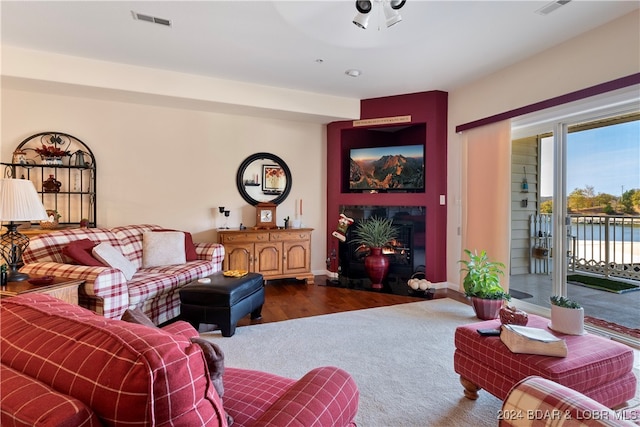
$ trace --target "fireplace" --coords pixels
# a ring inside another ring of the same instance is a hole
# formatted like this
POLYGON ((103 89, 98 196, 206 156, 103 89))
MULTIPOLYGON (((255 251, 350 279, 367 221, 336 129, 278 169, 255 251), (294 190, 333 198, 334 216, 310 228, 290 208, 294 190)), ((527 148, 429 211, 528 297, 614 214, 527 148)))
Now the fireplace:
POLYGON ((389 273, 385 282, 385 287, 388 292, 406 295, 407 287, 406 283, 419 266, 424 265, 425 261, 425 208, 416 206, 342 206, 341 209, 344 214, 354 219, 354 223, 349 227, 346 234, 346 241, 339 244, 339 281, 343 286, 353 288, 366 288, 370 284, 365 271, 364 260, 369 252, 369 248, 354 242, 354 232, 359 222, 374 216, 393 219, 393 223, 398 231, 397 237, 389 246, 384 248, 383 252, 388 258, 390 262, 389 273))

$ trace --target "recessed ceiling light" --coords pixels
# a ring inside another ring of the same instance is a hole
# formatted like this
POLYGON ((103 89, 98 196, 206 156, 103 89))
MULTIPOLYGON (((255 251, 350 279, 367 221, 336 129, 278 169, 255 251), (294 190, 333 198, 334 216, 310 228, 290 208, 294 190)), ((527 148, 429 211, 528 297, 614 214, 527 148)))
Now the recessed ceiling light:
POLYGON ((349 69, 345 71, 345 74, 351 77, 357 77, 361 75, 361 71, 357 69, 349 69))

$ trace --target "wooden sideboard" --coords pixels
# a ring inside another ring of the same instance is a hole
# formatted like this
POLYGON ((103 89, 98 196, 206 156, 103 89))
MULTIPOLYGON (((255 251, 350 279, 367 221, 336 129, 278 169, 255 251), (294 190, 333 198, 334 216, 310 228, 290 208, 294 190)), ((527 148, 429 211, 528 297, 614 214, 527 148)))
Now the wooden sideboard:
POLYGON ((255 230, 251 229, 241 230, 218 230, 218 240, 225 248, 225 258, 223 262, 223 270, 245 270, 262 274, 265 280, 288 278, 294 278, 300 280, 306 280, 306 284, 314 284, 314 279, 311 270, 311 234, 314 229, 307 228, 291 229, 255 230))

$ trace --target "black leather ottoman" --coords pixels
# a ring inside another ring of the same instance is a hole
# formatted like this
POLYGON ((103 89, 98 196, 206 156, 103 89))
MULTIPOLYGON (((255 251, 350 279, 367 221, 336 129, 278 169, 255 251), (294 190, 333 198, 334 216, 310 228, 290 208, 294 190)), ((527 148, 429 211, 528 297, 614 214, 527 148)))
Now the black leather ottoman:
POLYGON ((211 283, 201 283, 196 280, 181 288, 179 292, 181 304, 181 318, 189 322, 198 330, 200 323, 216 324, 225 338, 234 335, 237 322, 246 315, 251 314, 252 319, 261 319, 261 312, 265 297, 263 275, 255 273, 250 273, 240 278, 226 277, 220 272, 209 276, 211 283))

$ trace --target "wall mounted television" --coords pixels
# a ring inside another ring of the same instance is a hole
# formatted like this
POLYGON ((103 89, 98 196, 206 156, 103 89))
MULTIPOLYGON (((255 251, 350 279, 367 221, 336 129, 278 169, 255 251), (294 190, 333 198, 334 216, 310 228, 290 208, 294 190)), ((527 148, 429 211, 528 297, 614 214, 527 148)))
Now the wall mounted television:
POLYGON ((388 146, 364 148, 350 148, 349 175, 349 190, 355 192, 420 192, 425 190, 425 176, 424 145, 406 145, 404 146, 388 146))

